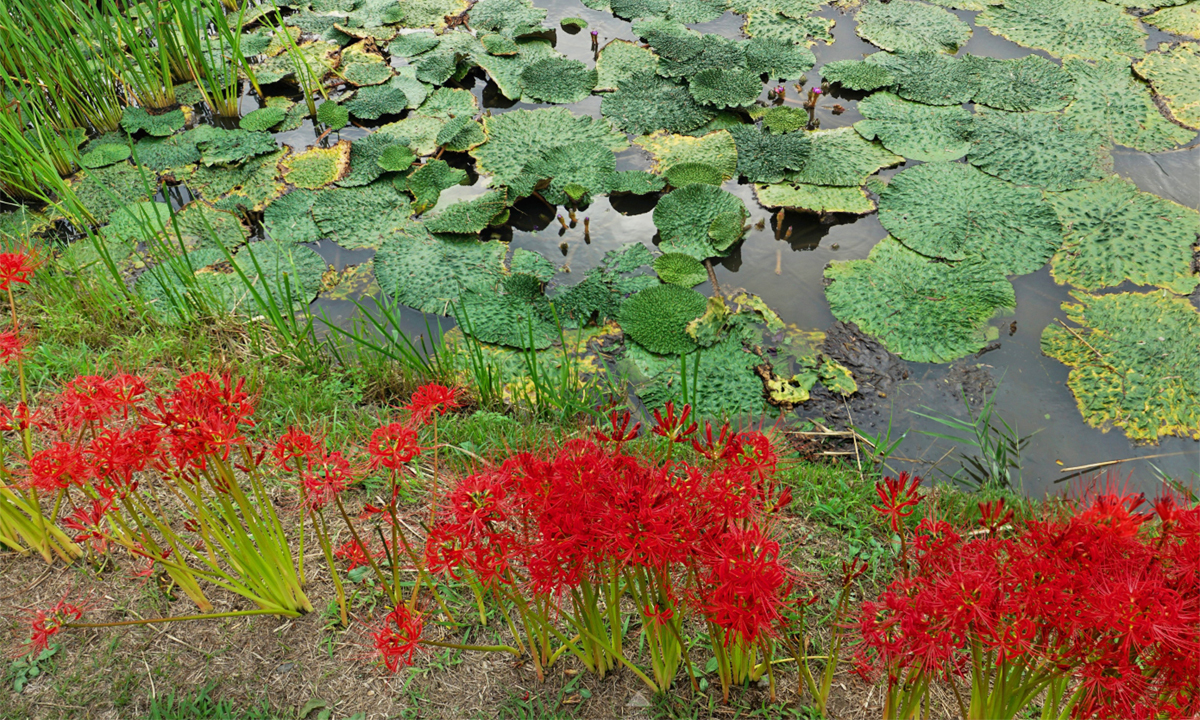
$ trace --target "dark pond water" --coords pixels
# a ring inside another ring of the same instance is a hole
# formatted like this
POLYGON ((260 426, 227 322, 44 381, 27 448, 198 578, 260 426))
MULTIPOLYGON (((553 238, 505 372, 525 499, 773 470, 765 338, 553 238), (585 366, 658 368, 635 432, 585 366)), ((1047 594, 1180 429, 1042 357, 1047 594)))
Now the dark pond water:
MULTIPOLYGON (((1045 267, 1039 272, 1013 279, 1018 302, 1015 315, 992 320, 1002 330, 999 348, 964 363, 983 366, 997 383, 996 412, 1022 435, 1035 433, 1021 457, 1021 481, 1026 492, 1038 496, 1059 491, 1062 481, 1078 476, 1066 469, 1118 460, 1125 461, 1104 467, 1117 479, 1148 492, 1157 491, 1160 472, 1190 484, 1200 483, 1200 442, 1170 438, 1155 446, 1135 446, 1118 429, 1105 433, 1085 426, 1066 383, 1069 368, 1041 354, 1039 342, 1043 328, 1065 317, 1059 306, 1070 298, 1067 287, 1055 284, 1045 267)), ((788 241, 777 241, 771 214, 756 202, 750 185, 730 181, 724 187, 740 197, 751 211, 751 223, 767 219, 764 229, 751 229, 739 250, 718 265, 715 273, 722 288, 740 287, 759 295, 788 322, 805 329, 826 329, 834 320, 824 296, 821 273, 830 261, 863 258, 887 234, 874 214, 862 217, 838 216, 825 222, 810 214, 787 213, 783 223, 793 231, 788 241)), ((854 417, 856 425, 876 433, 892 423, 895 433, 909 431, 892 464, 900 470, 914 465, 918 472, 936 477, 959 468, 952 444, 919 433, 941 429, 937 424, 913 415, 912 410, 965 418, 958 384, 947 380, 949 366, 909 363, 909 378, 869 411, 854 417)), ((618 200, 615 206, 602 196, 584 213, 591 218, 590 237, 585 239, 582 224, 564 232, 546 208, 524 203, 514 215, 510 245, 536 251, 581 273, 596 265, 606 251, 634 240, 653 245, 652 199, 618 200)), ((1152 155, 1117 146, 1112 152, 1116 173, 1135 182, 1142 189, 1193 208, 1200 207, 1200 148, 1195 141, 1189 147, 1152 155)), ((819 66, 834 60, 859 59, 877 50, 856 36, 852 16, 826 6, 818 14, 835 19, 833 44, 816 43, 817 63, 804 85, 820 82, 819 66)), ((562 17, 583 17, 599 35, 600 46, 615 38, 635 40, 629 23, 583 6, 578 0, 534 0, 548 11, 546 27, 557 27, 562 17)), ((1014 58, 1037 53, 996 36, 974 22, 975 12, 956 11, 975 31, 961 52, 1000 58, 1014 58)), ((863 94, 833 91, 816 113, 823 130, 852 124, 861 118, 855 106, 863 94), (840 103, 846 112, 835 116, 830 106, 840 103)), ((594 60, 588 30, 572 35, 559 28, 556 48, 564 55, 590 63, 594 60)), ((472 87, 486 113, 539 107, 507 101, 481 78, 472 87)), ((313 309, 342 326, 354 322, 358 312, 353 302, 319 300, 313 309)), ((337 267, 363 262, 371 251, 347 251, 323 242, 317 249, 337 267)), ((691 27, 738 38, 742 17, 728 13, 715 21, 691 27)), ((308 120, 300 129, 279 135, 280 140, 302 151, 317 139, 308 120)), ((618 155, 618 170, 648 167, 648 156, 636 145, 618 155)), ((404 328, 414 334, 424 333, 426 320, 449 327, 449 321, 409 312, 404 317, 404 328)), ((483 193, 482 182, 444 192, 440 205, 483 193)), ((599 116, 600 97, 594 95, 568 108, 574 113, 599 116)), ((1148 49, 1172 38, 1151 28, 1148 49)), ((360 138, 367 130, 347 127, 340 138, 360 138)), ((801 95, 789 86, 787 102, 798 107, 801 95)), ((888 177, 903 167, 882 172, 888 177)), ((712 292, 708 283, 697 290, 712 292)))

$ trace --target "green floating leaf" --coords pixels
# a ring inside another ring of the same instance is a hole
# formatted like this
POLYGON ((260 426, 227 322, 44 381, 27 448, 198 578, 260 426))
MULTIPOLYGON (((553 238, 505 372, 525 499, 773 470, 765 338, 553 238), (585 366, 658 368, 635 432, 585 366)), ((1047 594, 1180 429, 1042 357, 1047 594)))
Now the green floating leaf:
POLYGON ((159 240, 163 245, 152 249, 156 254, 161 252, 164 246, 178 252, 182 249, 186 252, 203 248, 217 248, 224 247, 231 250, 245 243, 249 233, 237 216, 230 212, 222 211, 203 201, 193 201, 176 213, 172 221, 164 225, 164 232, 159 240))
POLYGON ((653 163, 651 170, 660 174, 668 174, 676 166, 686 164, 706 165, 718 171, 722 180, 732 179, 737 173, 738 157, 736 142, 730 132, 722 129, 698 137, 672 134, 661 132, 637 139, 635 143, 650 153, 653 163))
POLYGON ((835 186, 861 186, 869 176, 881 169, 902 163, 903 158, 888 151, 878 144, 866 140, 851 127, 809 133, 811 143, 808 160, 800 171, 787 173, 790 182, 835 186))
MULTIPOLYGON (((414 198, 415 209, 419 213, 436 205, 442 191, 465 182, 469 175, 463 170, 453 168, 443 160, 432 160, 417 168, 411 175, 403 179, 404 187, 414 198)), ((398 186, 402 179, 397 179, 398 186)))
POLYGON ((180 109, 172 110, 161 114, 153 115, 141 108, 133 106, 128 106, 124 110, 121 120, 121 126, 128 134, 133 134, 140 130, 152 136, 163 137, 170 135, 183 128, 187 121, 184 111, 180 109))
POLYGON ((889 92, 876 92, 859 102, 858 108, 864 119, 854 124, 855 130, 867 140, 878 140, 890 151, 911 159, 925 161, 953 160, 965 156, 971 146, 968 139, 972 115, 960 106, 937 107, 907 101, 889 92))
POLYGON ((410 114, 402 120, 382 126, 378 129, 376 134, 384 135, 404 144, 414 151, 418 156, 431 155, 437 151, 437 138, 446 124, 446 120, 415 114, 410 114))
MULTIPOLYGON (((416 159, 410 149, 403 145, 398 145, 394 138, 380 133, 375 133, 350 142, 348 172, 336 183, 342 187, 355 187, 370 184, 383 175, 384 169, 380 161, 385 152, 394 147, 399 147, 400 157, 405 153, 416 159)), ((405 164, 403 169, 409 167, 405 164)))
POLYGON ((660 248, 663 252, 682 253, 690 255, 700 260, 724 256, 728 252, 716 246, 729 238, 714 240, 709 233, 711 225, 724 215, 723 223, 733 216, 739 216, 742 222, 748 215, 742 200, 718 187, 700 184, 693 184, 672 191, 661 198, 653 211, 653 220, 661 238, 660 248))
POLYGON ((607 192, 611 194, 620 193, 628 193, 640 195, 661 191, 665 186, 664 179, 647 171, 623 171, 613 173, 610 178, 607 192))
POLYGON ((401 172, 409 168, 416 159, 415 154, 405 145, 394 143, 386 147, 376 160, 378 166, 381 170, 389 172, 401 172))
POLYGON ((379 85, 389 80, 392 76, 392 68, 381 60, 380 62, 358 62, 345 65, 342 70, 342 77, 350 84, 359 87, 379 85))
POLYGON ((596 91, 610 91, 615 90, 618 82, 640 72, 647 73, 657 73, 658 57, 653 51, 626 40, 614 39, 607 44, 599 51, 596 61, 597 80, 596 91))
POLYGON ((321 239, 322 235, 312 217, 311 211, 318 197, 318 193, 310 190, 297 189, 268 203, 264 213, 264 226, 271 239, 283 242, 308 243, 321 239))
POLYGON ((1197 237, 1200 233, 1200 213, 1152 194, 1139 191, 1134 183, 1123 178, 1111 177, 1081 189, 1054 195, 1050 199, 1065 229, 1063 245, 1052 261, 1051 270, 1056 281, 1089 290, 1118 286, 1127 280, 1139 285, 1156 285, 1180 294, 1189 294, 1200 282, 1193 267, 1197 237))
POLYGON ((708 227, 708 237, 714 249, 720 253, 725 253, 737 242, 741 239, 745 232, 745 222, 747 214, 743 207, 738 209, 723 212, 714 217, 708 227))
POLYGON ((618 82, 616 91, 603 97, 600 112, 628 133, 643 134, 658 130, 673 132, 684 132, 697 128, 713 117, 713 113, 696 103, 688 88, 663 77, 646 72, 640 72, 618 82))
POLYGON ((1176 122, 1192 129, 1200 129, 1200 52, 1195 43, 1181 43, 1165 49, 1161 45, 1158 51, 1150 53, 1134 65, 1135 71, 1149 82, 1157 95, 1163 100, 1167 109, 1176 122))
POLYGON ((450 316, 452 303, 457 302, 462 288, 490 282, 502 272, 506 245, 498 242, 443 240, 430 236, 420 224, 414 224, 387 238, 375 255, 375 273, 382 290, 398 302, 423 312, 450 316))
POLYGON ((426 220, 425 225, 430 233, 443 233, 463 235, 478 233, 490 225, 495 217, 505 211, 507 206, 507 194, 503 189, 489 192, 472 200, 456 203, 426 220))
POLYGON ((877 64, 884 68, 894 81, 891 89, 902 98, 931 105, 960 105, 971 100, 978 90, 977 76, 968 64, 954 57, 941 53, 925 51, 913 54, 897 54, 877 53, 868 57, 868 64, 877 64))
POLYGON ((510 271, 514 274, 520 274, 529 275, 537 278, 543 283, 551 280, 558 270, 554 264, 539 253, 523 249, 515 249, 510 264, 510 271))
MULTIPOLYGON (((88 210, 99 224, 107 223, 110 215, 130 203, 149 199, 154 189, 147 189, 139 169, 128 163, 120 163, 101 168, 82 170, 69 181, 71 186, 81 204, 88 210)), ((47 215, 53 215, 48 210, 47 215)))
POLYGON ((977 88, 973 98, 975 103, 1007 111, 1057 111, 1067 106, 1075 96, 1073 79, 1061 66, 1037 55, 1031 55, 1015 59, 997 59, 967 55, 961 60, 976 77, 977 88))
POLYGON ((579 102, 590 95, 598 82, 597 71, 580 61, 561 57, 549 57, 533 63, 523 70, 520 77, 523 96, 538 102, 565 104, 579 102))
POLYGON ((809 121, 808 114, 801 109, 782 106, 769 108, 762 116, 762 127, 773 133, 782 134, 806 128, 809 121))
POLYGON ((1062 244, 1062 228, 1054 209, 1038 190, 1016 186, 983 173, 968 165, 957 163, 927 163, 907 169, 894 176, 880 195, 879 220, 890 233, 910 248, 925 255, 954 261, 983 258, 1006 276, 1032 273, 1042 267, 1062 244))
POLYGON ((279 149, 274 138, 267 132, 251 132, 239 129, 225 132, 211 139, 199 142, 197 146, 201 153, 201 159, 206 166, 237 164, 255 156, 270 153, 279 149))
POLYGON ((830 44, 833 40, 830 30, 834 23, 832 19, 817 17, 791 18, 777 12, 757 11, 748 14, 742 30, 750 38, 773 39, 797 45, 811 45, 812 39, 823 40, 830 44))
POLYGON ((403 7, 403 18, 400 25, 409 28, 432 28, 436 31, 440 31, 446 27, 446 18, 460 15, 470 7, 468 0, 405 0, 403 7))
POLYGON ((416 223, 409 219, 412 209, 407 201, 397 193, 390 183, 380 181, 367 186, 350 188, 327 188, 320 191, 312 209, 312 216, 322 235, 331 239, 345 249, 379 248, 390 235, 416 223))
POLYGON ((114 164, 129 159, 131 152, 129 146, 117 144, 101 144, 80 156, 80 165, 85 168, 94 169, 114 164))
POLYGON ((588 23, 585 19, 577 17, 568 17, 560 19, 560 25, 564 30, 575 33, 588 27, 588 23))
POLYGON ((856 32, 862 38, 886 50, 906 52, 934 51, 954 54, 971 36, 970 26, 953 14, 943 9, 910 0, 891 0, 885 3, 878 0, 868 0, 867 4, 858 12, 856 32))
POLYGON ((333 183, 343 177, 349 169, 351 146, 349 141, 343 140, 329 148, 314 147, 302 153, 287 157, 281 164, 284 180, 299 188, 317 189, 333 183))
POLYGON ((478 113, 478 106, 476 98, 470 91, 459 88, 439 88, 429 95, 417 110, 417 114, 444 119, 463 117, 471 118, 478 113))
POLYGON ((544 350, 560 337, 556 327, 546 316, 548 304, 545 296, 540 294, 540 283, 530 276, 515 275, 506 279, 502 286, 506 291, 468 288, 460 294, 456 316, 464 332, 482 342, 522 349, 544 350), (532 286, 536 286, 537 294, 535 298, 530 298, 532 286), (515 291, 507 291, 510 286, 515 291))
POLYGON ((495 56, 513 56, 518 55, 520 49, 516 42, 510 37, 503 35, 492 33, 483 36, 479 39, 489 54, 495 56))
POLYGON ((787 170, 800 170, 808 160, 811 148, 811 141, 808 133, 798 132, 783 134, 766 134, 755 125, 744 125, 729 130, 735 141, 737 149, 737 173, 751 182, 762 183, 771 183, 783 181, 787 170))
POLYGON ((1146 85, 1135 78, 1127 61, 1101 61, 1094 64, 1078 60, 1066 60, 1063 67, 1075 80, 1078 91, 1076 99, 1066 110, 1067 117, 1073 120, 1080 129, 1094 131, 1111 143, 1127 146, 1144 152, 1161 152, 1189 142, 1196 134, 1167 121, 1156 106, 1146 85))
POLYGON ((256 157, 236 166, 197 167, 187 180, 187 185, 193 192, 210 201, 219 209, 240 212, 261 212, 266 204, 286 191, 286 186, 280 178, 278 164, 288 152, 288 148, 280 148, 271 153, 256 157))
POLYGON ((667 253, 655 259, 654 268, 659 277, 664 283, 691 288, 708 280, 707 270, 700 261, 689 255, 677 253, 667 253))
POLYGON ((877 337, 891 351, 908 361, 940 363, 949 362, 980 350, 998 331, 986 323, 997 311, 1016 307, 1014 288, 999 271, 983 260, 968 260, 951 265, 931 260, 907 248, 892 238, 886 238, 873 248, 867 259, 833 263, 825 269, 826 296, 833 314, 839 320, 856 323, 865 333, 877 337))
POLYGON ((888 68, 878 63, 861 60, 840 60, 827 63, 822 66, 820 71, 823 79, 831 83, 836 83, 849 90, 870 91, 895 85, 895 80, 888 68))
POLYGON ((803 78, 805 73, 815 65, 816 59, 811 50, 805 47, 774 38, 756 37, 751 39, 745 44, 746 65, 748 70, 757 75, 765 74, 770 78, 789 80, 803 78))
POLYGON ((521 74, 532 64, 546 58, 558 56, 550 42, 540 38, 530 38, 516 41, 518 52, 517 56, 472 55, 475 63, 486 71, 504 96, 512 100, 519 100, 522 96, 521 74))
POLYGON ((255 132, 260 131, 267 131, 283 122, 286 116, 285 110, 277 107, 263 107, 248 114, 239 120, 239 127, 244 130, 255 132))
POLYGON ((470 21, 472 29, 478 32, 493 32, 516 37, 540 30, 547 13, 546 9, 536 8, 530 0, 480 0, 471 8, 470 21))
POLYGON ((326 101, 317 107, 317 120, 331 129, 335 131, 342 129, 349 124, 349 112, 346 107, 337 103, 330 101, 326 101))
POLYGON ((440 42, 440 37, 432 32, 413 32, 398 35, 388 46, 388 54, 404 59, 410 59, 436 48, 440 42))
POLYGON ((1200 440, 1200 363, 1195 362, 1200 341, 1200 315, 1188 300, 1155 292, 1095 295, 1075 294, 1076 303, 1063 303, 1069 320, 1080 327, 1071 329, 1055 324, 1047 325, 1041 337, 1042 352, 1072 367, 1067 383, 1075 397, 1083 419, 1088 425, 1105 430, 1114 425, 1122 429, 1131 440, 1156 443, 1160 437, 1172 435, 1200 440))
POLYGON ((165 230, 171 227, 171 208, 168 203, 143 201, 131 203, 116 211, 110 217, 109 224, 101 228, 100 232, 106 243, 127 243, 132 246, 141 243, 150 244, 154 238, 163 234, 165 230))
POLYGON ((596 142, 616 152, 625 149, 628 143, 624 135, 614 129, 608 120, 574 115, 566 108, 549 108, 534 110, 516 110, 483 118, 488 141, 469 152, 477 160, 480 172, 493 175, 491 186, 507 185, 519 175, 530 158, 536 157, 547 149, 576 142, 596 142))
POLYGON ((719 170, 709 165, 701 163, 680 163, 670 167, 664 176, 667 182, 673 187, 678 188, 694 184, 703 184, 717 186, 722 185, 725 179, 719 170))
POLYGON ((359 88, 352 99, 343 104, 350 115, 361 119, 374 120, 386 115, 402 113, 408 106, 408 98, 402 90, 391 85, 379 85, 359 88))
POLYGON ((979 14, 976 21, 998 35, 1024 46, 1043 50, 1056 57, 1075 57, 1098 60, 1140 57, 1145 53, 1146 32, 1139 26, 1137 19, 1115 6, 1096 0, 1006 0, 1003 6, 991 6, 979 14))
POLYGON ((974 119, 970 136, 972 145, 967 161, 985 172, 1020 185, 1028 185, 1054 191, 1071 189, 1104 177, 1111 172, 1111 157, 1103 137, 1093 132, 1078 130, 1070 119, 1061 116, 1039 113, 997 113, 978 114, 974 119))
POLYGON ((396 73, 389 82, 390 85, 403 91, 408 99, 408 109, 414 109, 420 106, 427 98, 432 87, 420 81, 416 76, 416 69, 411 66, 404 66, 396 69, 396 73))
POLYGON ((707 299, 702 294, 690 289, 673 285, 659 285, 642 291, 629 298, 621 307, 619 323, 626 336, 651 352, 666 355, 677 355, 689 353, 696 349, 696 343, 686 332, 687 324, 702 315, 707 307, 707 299))
POLYGON ((830 187, 818 185, 786 183, 768 185, 755 185, 755 193, 758 201, 766 207, 786 207, 806 210, 818 213, 847 213, 861 215, 868 214, 876 209, 874 201, 869 198, 861 187, 830 187))
POLYGON ((1193 1, 1173 7, 1164 8, 1141 18, 1142 22, 1166 32, 1195 39, 1200 39, 1200 1, 1194 0, 1193 1))
POLYGON ((614 175, 616 160, 613 151, 597 142, 578 142, 547 149, 525 166, 520 182, 514 182, 512 186, 516 194, 524 196, 531 194, 539 181, 549 180, 549 184, 540 193, 551 205, 572 205, 584 198, 570 196, 569 186, 578 186, 584 194, 600 194, 607 191, 614 175))
POLYGON ((719 108, 743 107, 753 104, 761 92, 763 86, 759 74, 748 70, 715 68, 710 68, 701 71, 691 78, 688 89, 697 103, 719 108))

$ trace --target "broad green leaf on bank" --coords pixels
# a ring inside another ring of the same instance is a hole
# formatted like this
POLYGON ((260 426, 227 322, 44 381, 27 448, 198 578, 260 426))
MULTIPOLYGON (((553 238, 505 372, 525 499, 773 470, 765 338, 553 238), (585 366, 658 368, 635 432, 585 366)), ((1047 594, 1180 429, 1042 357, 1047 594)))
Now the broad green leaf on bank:
POLYGON ((651 154, 652 163, 651 171, 667 176, 675 166, 687 164, 705 165, 714 169, 724 181, 737 175, 738 157, 736 142, 729 131, 719 130, 697 137, 659 132, 636 139, 635 143, 651 154))
POLYGON ((968 260, 952 264, 932 260, 905 247, 895 239, 887 238, 873 248, 867 259, 833 263, 825 269, 826 295, 833 315, 841 321, 855 323, 867 334, 877 337, 890 350, 906 360, 918 362, 949 362, 979 350, 999 333, 987 321, 999 311, 1014 308, 1016 303, 1013 287, 1001 273, 983 260, 968 260))
POLYGON ((661 240, 659 247, 662 251, 688 254, 699 260, 727 255, 729 247, 741 236, 742 223, 748 215, 742 200, 718 187, 702 184, 694 184, 674 190, 660 198, 653 212, 653 219, 661 240), (736 224, 736 237, 730 238, 727 233, 736 224))
POLYGON ((414 223, 388 237, 375 255, 375 273, 382 290, 398 302, 422 312, 451 315, 451 305, 457 301, 461 289, 492 282, 503 270, 503 261, 506 250, 504 243, 494 242, 443 240, 430 235, 422 225, 414 223))
POLYGON ((314 147, 304 152, 288 156, 279 165, 285 181, 300 188, 316 189, 329 185, 345 176, 349 169, 351 149, 351 142, 343 140, 328 148, 314 147))
POLYGON ((714 113, 698 104, 686 86, 664 77, 646 72, 640 72, 618 81, 616 90, 603 96, 600 113, 624 131, 637 135, 649 133, 658 130, 680 133, 695 129, 711 119, 714 113))
POLYGON ((858 109, 864 118, 853 126, 867 140, 878 140, 890 151, 911 159, 925 161, 954 160, 964 156, 970 147, 968 139, 971 120, 971 114, 960 106, 938 107, 907 101, 889 92, 875 92, 859 102, 858 109))
POLYGON ((856 32, 860 37, 888 51, 910 52, 933 51, 954 54, 970 37, 972 32, 969 25, 946 10, 910 0, 891 0, 885 3, 878 0, 869 0, 857 14, 856 32))
POLYGON ((991 112, 975 115, 970 136, 972 146, 968 155, 968 161, 985 172, 1016 184, 1056 191, 1078 188, 1091 181, 1101 179, 1112 171, 1112 162, 1105 138, 1089 130, 1078 130, 1071 118, 1041 113, 1013 113, 991 112))
POLYGON ((954 261, 978 258, 985 260, 1006 276, 1032 273, 1042 267, 1062 244, 1062 228, 1054 209, 1039 190, 1017 186, 993 177, 963 163, 926 163, 905 170, 896 175, 880 193, 879 220, 892 235, 913 250, 928 256, 954 261))
POLYGON ((1159 292, 1097 295, 1075 294, 1075 302, 1062 305, 1069 321, 1078 326, 1070 330, 1053 322, 1042 331, 1042 352, 1072 367, 1067 383, 1075 397, 1084 422, 1106 431, 1112 426, 1120 427, 1131 440, 1156 443, 1160 437, 1172 435, 1200 440, 1200 364, 1195 361, 1200 352, 1200 314, 1188 300, 1159 292))
POLYGON ((1076 81, 1077 89, 1076 99, 1065 112, 1080 128, 1094 131, 1114 143, 1146 152, 1161 152, 1190 141, 1196 134, 1167 121, 1152 100, 1149 88, 1135 77, 1128 63, 1124 61, 1102 61, 1093 63, 1077 60, 1066 60, 1064 67, 1076 81))
POLYGON ((615 130, 608 120, 574 115, 566 108, 549 108, 534 110, 516 110, 484 118, 484 127, 489 140, 469 153, 476 159, 481 173, 492 175, 491 183, 493 187, 507 184, 520 175, 525 163, 547 149, 577 142, 596 142, 616 152, 625 149, 628 144, 625 135, 615 130))
POLYGON ((882 145, 866 140, 850 126, 831 130, 809 133, 811 144, 808 158, 801 170, 787 173, 787 180, 796 183, 849 187, 862 185, 868 177, 883 168, 901 164, 905 159, 885 149, 882 145))
POLYGON ((785 182, 768 185, 755 185, 755 195, 759 202, 766 207, 785 207, 805 210, 817 213, 847 213, 861 215, 869 214, 876 209, 875 201, 869 198, 861 187, 832 187, 826 186, 785 182))
POLYGON ((1172 46, 1161 45, 1157 51, 1150 53, 1134 65, 1135 71, 1142 77, 1149 81, 1156 94, 1162 99, 1171 115, 1180 124, 1193 129, 1200 129, 1200 52, 1195 43, 1182 43, 1172 46))
POLYGON ((1007 0, 1002 6, 987 7, 977 18, 977 22, 994 33, 1026 47, 1043 50, 1056 57, 1073 57, 1097 60, 1114 60, 1122 58, 1138 58, 1145 54, 1146 33, 1140 26, 1137 19, 1120 8, 1098 0, 1007 0))
POLYGON ((1064 242, 1052 261, 1051 270, 1056 281, 1089 290, 1116 286, 1127 280, 1139 285, 1154 285, 1187 295, 1200 283, 1200 277, 1194 269, 1195 246, 1200 235, 1200 212, 1151 194, 1139 191, 1134 183, 1123 178, 1111 177, 1081 189, 1049 196, 1064 228, 1064 242))
MULTIPOLYGON (((738 337, 731 335, 689 357, 689 375, 687 379, 689 393, 695 401, 694 414, 698 417, 716 418, 743 415, 759 416, 766 407, 762 382, 754 369, 761 361, 759 356, 748 351, 738 337), (692 370, 692 364, 699 358, 699 370, 692 370)), ((660 408, 668 401, 683 402, 679 359, 652 355, 635 343, 626 343, 626 361, 645 366, 662 368, 650 382, 636 391, 647 408, 654 409, 660 408)))

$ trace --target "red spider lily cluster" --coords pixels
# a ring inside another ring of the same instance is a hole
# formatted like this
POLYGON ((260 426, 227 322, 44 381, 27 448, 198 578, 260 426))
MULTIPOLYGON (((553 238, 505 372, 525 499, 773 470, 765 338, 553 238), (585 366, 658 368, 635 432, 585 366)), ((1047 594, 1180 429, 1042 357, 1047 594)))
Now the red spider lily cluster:
MULTIPOLYGON (((597 432, 597 441, 573 440, 544 455, 524 453, 509 457, 501 466, 461 479, 449 492, 425 546, 428 570, 468 580, 481 592, 510 597, 528 626, 542 627, 561 615, 583 637, 582 643, 565 647, 600 674, 620 660, 620 599, 628 595, 634 602, 656 659, 653 686, 669 685, 681 660, 678 633, 685 615, 697 614, 711 625, 716 646, 744 651, 766 647, 779 628, 795 579, 782 557, 772 526, 772 510, 791 501, 770 481, 777 459, 768 439, 760 433, 707 428, 696 438, 698 428, 669 406, 666 416, 658 415, 654 433, 671 443, 689 441, 704 460, 698 464, 640 458, 625 452, 625 445, 639 432, 626 413, 612 413, 609 427, 597 432)), ((528 640, 538 667, 548 664, 557 653, 534 634, 528 640)), ((547 628, 545 638, 563 635, 547 628)))
POLYGON ((30 620, 31 635, 26 652, 32 655, 36 655, 49 647, 51 639, 65 628, 69 623, 79 620, 83 614, 83 608, 62 600, 48 610, 36 610, 30 620))
MULTIPOLYGON (((1169 497, 1157 501, 1152 512, 1139 513, 1144 498, 1106 492, 1057 515, 1009 527, 1012 515, 1001 502, 981 504, 980 530, 962 535, 944 521, 922 519, 911 538, 913 562, 875 601, 863 603, 859 626, 873 668, 887 673, 889 717, 909 717, 932 681, 970 677, 971 694, 961 699, 964 718, 1009 718, 1040 696, 1057 708, 1054 716, 1154 718, 1195 716, 1200 710, 1200 507, 1182 508, 1169 497)), ((898 483, 881 486, 881 513, 892 519, 913 497, 892 490, 898 483)))

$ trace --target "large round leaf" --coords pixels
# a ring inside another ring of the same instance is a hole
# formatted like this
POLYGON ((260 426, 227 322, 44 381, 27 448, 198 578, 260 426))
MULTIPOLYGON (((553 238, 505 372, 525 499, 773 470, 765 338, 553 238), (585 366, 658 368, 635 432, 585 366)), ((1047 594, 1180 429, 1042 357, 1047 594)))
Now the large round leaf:
POLYGON ((971 37, 970 26, 946 10, 910 0, 892 0, 885 2, 878 0, 870 0, 857 15, 857 33, 866 40, 886 50, 905 52, 934 51, 953 53, 971 37))
POLYGON ((1091 63, 1079 60, 1067 60, 1063 65, 1076 81, 1077 91, 1075 100, 1067 109, 1066 113, 1080 128, 1094 131, 1112 143, 1126 146, 1145 152, 1161 152, 1190 141, 1195 134, 1167 120, 1153 102, 1149 88, 1135 77, 1127 61, 1102 61, 1091 63))
POLYGON ((887 150, 911 159, 925 161, 954 160, 965 155, 970 147, 968 139, 972 115, 960 106, 938 107, 907 101, 889 92, 876 92, 859 102, 858 109, 864 118, 853 126, 867 140, 879 140, 887 150))
POLYGON ((983 171, 1014 183, 1058 191, 1079 187, 1090 181, 1097 180, 1111 172, 1111 158, 1104 138, 1094 132, 1078 129, 1070 119, 1061 116, 1039 113, 988 113, 975 116, 971 134, 972 146, 967 160, 983 171))
POLYGON ((977 18, 977 22, 999 35, 1024 46, 1042 50, 1057 57, 1078 57, 1088 59, 1118 59, 1122 57, 1141 57, 1145 52, 1146 33, 1134 18, 1122 9, 1098 0, 1008 0, 1001 6, 988 7, 977 18))
POLYGON ((718 187, 704 184, 691 184, 673 191, 661 197, 653 212, 653 218, 661 240, 660 247, 662 251, 688 254, 700 260, 727 255, 728 237, 723 235, 732 221, 736 222, 740 232, 742 223, 748 214, 742 200, 718 187), (715 229, 719 238, 711 236, 715 229))
POLYGON ((686 354, 696 349, 696 343, 686 332, 687 324, 702 315, 707 307, 707 300, 703 295, 693 290, 675 285, 659 285, 642 291, 627 300, 621 307, 619 323, 626 336, 651 352, 666 355, 686 354))

